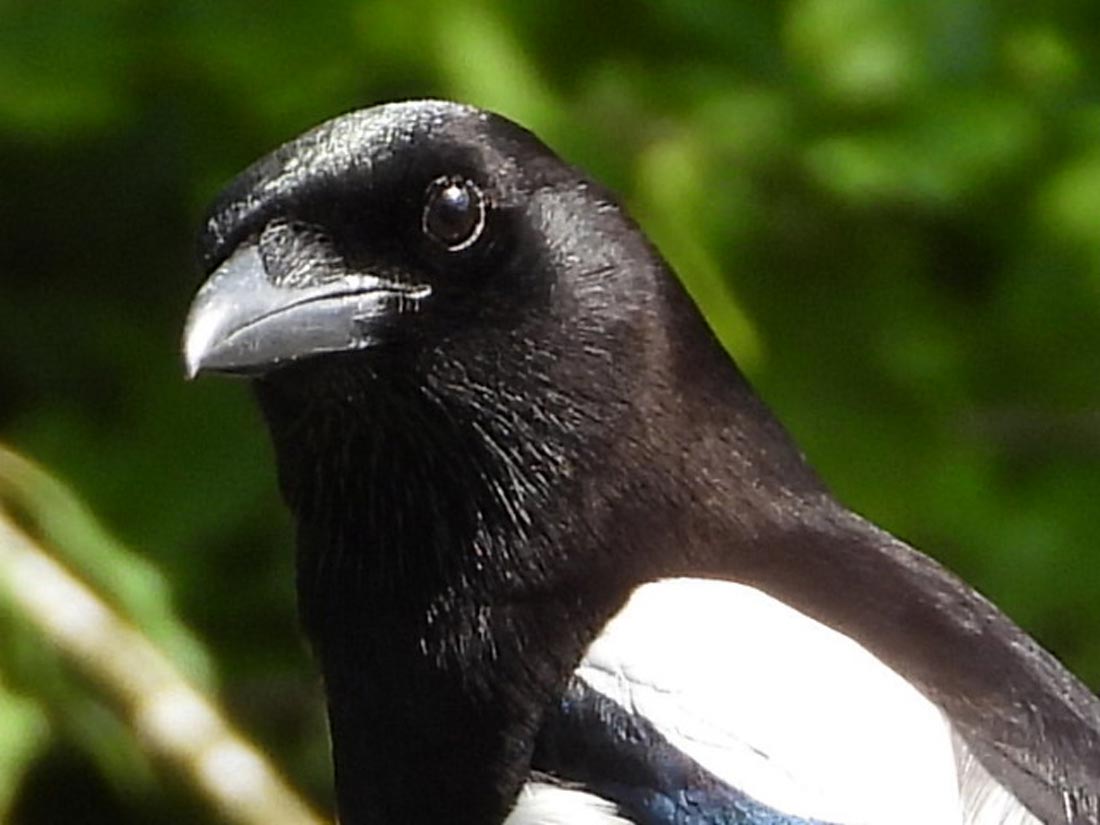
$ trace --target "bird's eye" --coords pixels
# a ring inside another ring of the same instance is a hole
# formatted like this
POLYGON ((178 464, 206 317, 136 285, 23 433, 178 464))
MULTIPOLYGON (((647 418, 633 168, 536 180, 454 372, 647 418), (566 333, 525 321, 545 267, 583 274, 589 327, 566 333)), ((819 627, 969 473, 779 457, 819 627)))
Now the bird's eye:
POLYGON ((451 251, 458 251, 469 247, 478 239, 485 225, 485 199, 478 186, 469 180, 447 176, 436 179, 427 187, 422 223, 423 231, 433 239, 451 251))

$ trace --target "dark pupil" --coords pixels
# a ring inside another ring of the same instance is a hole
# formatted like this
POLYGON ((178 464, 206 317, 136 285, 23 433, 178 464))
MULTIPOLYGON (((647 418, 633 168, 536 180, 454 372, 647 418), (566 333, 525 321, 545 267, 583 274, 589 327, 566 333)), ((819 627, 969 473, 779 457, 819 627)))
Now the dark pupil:
POLYGON ((476 206, 467 187, 458 183, 450 183, 438 191, 430 205, 427 220, 428 229, 440 240, 451 245, 460 243, 468 238, 473 231, 478 221, 478 215, 476 206))

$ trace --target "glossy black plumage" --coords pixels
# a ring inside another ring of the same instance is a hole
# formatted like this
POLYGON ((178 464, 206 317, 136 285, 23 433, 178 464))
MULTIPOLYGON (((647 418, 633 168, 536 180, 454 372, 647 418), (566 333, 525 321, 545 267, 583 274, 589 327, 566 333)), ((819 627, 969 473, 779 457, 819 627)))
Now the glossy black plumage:
POLYGON ((452 103, 422 102, 376 108, 337 118, 276 151, 241 176, 214 206, 201 242, 206 272, 247 259, 248 278, 215 282, 195 304, 185 348, 190 369, 250 372, 275 445, 280 484, 298 525, 300 611, 326 677, 342 823, 501 822, 530 773, 540 729, 556 709, 582 653, 636 585, 670 576, 722 577, 751 584, 858 640, 940 706, 986 770, 1045 822, 1100 822, 1100 702, 984 599, 925 557, 851 514, 829 496, 774 418, 753 394, 657 253, 609 195, 509 121, 452 103), (425 234, 424 195, 444 177, 470 182, 488 203, 483 230, 471 245, 455 250, 425 234), (261 262, 263 309, 250 306, 261 262), (306 307, 295 302, 306 288, 319 297, 306 307), (330 316, 340 329, 310 329, 330 316))

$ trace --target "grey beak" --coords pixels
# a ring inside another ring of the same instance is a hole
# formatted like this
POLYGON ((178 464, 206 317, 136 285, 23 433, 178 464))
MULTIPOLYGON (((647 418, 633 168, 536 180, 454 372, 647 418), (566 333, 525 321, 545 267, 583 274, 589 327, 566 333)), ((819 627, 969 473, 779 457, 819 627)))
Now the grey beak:
POLYGON ((349 274, 321 284, 309 286, 277 286, 269 280, 257 245, 249 242, 238 249, 204 282, 191 306, 182 342, 186 376, 191 379, 201 372, 260 373, 318 354, 367 348, 377 342, 377 320, 415 305, 430 294, 430 287, 398 284, 369 274, 349 274))

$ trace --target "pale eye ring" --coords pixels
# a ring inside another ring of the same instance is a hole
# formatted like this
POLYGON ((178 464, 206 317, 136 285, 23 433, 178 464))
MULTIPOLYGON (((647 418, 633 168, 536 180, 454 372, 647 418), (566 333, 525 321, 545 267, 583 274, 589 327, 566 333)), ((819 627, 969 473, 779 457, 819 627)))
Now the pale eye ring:
POLYGON ((458 251, 468 248, 478 240, 485 226, 486 218, 486 207, 485 198, 480 188, 469 179, 453 176, 443 176, 432 181, 426 189, 424 210, 422 216, 422 229, 424 233, 450 251, 458 251))

